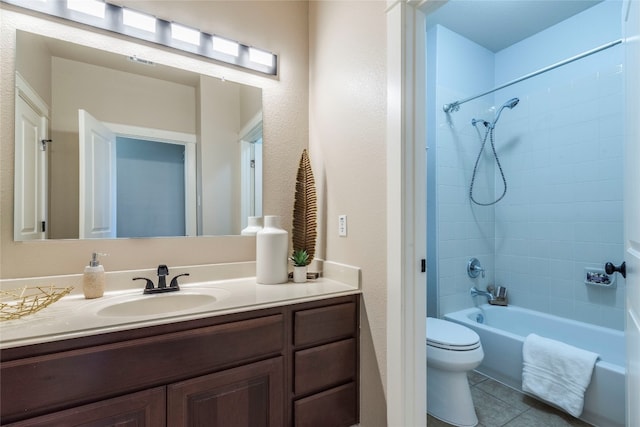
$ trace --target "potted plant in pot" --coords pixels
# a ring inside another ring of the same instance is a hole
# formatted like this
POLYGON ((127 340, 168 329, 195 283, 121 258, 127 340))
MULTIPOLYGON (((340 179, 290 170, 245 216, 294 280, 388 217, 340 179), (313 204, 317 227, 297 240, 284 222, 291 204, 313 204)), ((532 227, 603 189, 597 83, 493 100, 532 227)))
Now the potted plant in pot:
POLYGON ((293 277, 293 281, 296 283, 302 283, 306 282, 307 276, 307 267, 309 256, 306 250, 294 250, 292 255, 290 258, 294 264, 293 277))

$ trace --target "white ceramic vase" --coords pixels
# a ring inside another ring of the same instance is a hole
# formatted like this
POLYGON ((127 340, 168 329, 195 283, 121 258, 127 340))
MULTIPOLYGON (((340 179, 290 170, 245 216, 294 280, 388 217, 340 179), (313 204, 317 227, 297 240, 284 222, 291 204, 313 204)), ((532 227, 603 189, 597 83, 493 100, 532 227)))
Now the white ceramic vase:
POLYGON ((264 227, 256 233, 256 281, 260 284, 279 284, 288 282, 288 233, 280 227, 280 216, 264 216, 264 227))
POLYGON ((294 266, 293 269, 293 281, 296 283, 305 283, 307 280, 307 266, 294 266))
POLYGON ((255 236, 263 227, 262 217, 248 216, 248 226, 241 231, 241 235, 246 236, 255 236))

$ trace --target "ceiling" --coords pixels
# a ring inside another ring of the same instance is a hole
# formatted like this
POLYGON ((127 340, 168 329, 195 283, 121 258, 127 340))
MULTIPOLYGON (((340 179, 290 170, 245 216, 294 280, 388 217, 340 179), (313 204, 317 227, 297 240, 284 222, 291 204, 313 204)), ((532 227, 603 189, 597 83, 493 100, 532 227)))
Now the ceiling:
POLYGON ((494 52, 497 52, 558 23, 601 2, 603 0, 450 0, 433 12, 427 15, 427 27, 440 24, 494 52))

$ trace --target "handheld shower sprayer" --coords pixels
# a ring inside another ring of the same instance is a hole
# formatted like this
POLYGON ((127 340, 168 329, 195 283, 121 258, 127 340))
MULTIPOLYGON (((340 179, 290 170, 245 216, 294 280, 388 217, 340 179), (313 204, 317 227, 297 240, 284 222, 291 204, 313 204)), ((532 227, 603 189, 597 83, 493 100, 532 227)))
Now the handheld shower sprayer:
POLYGON ((498 110, 493 121, 489 122, 479 119, 472 119, 471 124, 475 127, 478 123, 482 123, 486 128, 486 132, 482 141, 482 145, 476 159, 469 189, 469 198, 474 203, 481 206, 488 206, 493 205, 500 201, 506 195, 507 187, 507 182, 495 148, 494 139, 494 129, 502 111, 505 108, 513 109, 519 102, 519 98, 512 98, 503 104, 498 110), (488 138, 489 138, 494 158, 502 179, 504 186, 502 194, 493 201, 492 202, 484 203, 478 202, 474 197, 473 190, 479 163, 483 151, 488 138))
POLYGON ((516 97, 509 100, 503 104, 502 108, 507 107, 511 109, 515 107, 519 102, 519 98, 516 97))
POLYGON ((512 98, 503 104, 499 109, 492 123, 485 120, 479 119, 472 119, 471 124, 475 127, 478 123, 482 124, 489 129, 493 129, 497 122, 503 109, 506 108, 513 109, 519 102, 519 98, 512 98))
POLYGON ((519 98, 512 98, 503 104, 498 111, 494 120, 489 125, 489 126, 492 130, 495 126, 498 120, 503 109, 506 108, 513 109, 519 102, 519 98))

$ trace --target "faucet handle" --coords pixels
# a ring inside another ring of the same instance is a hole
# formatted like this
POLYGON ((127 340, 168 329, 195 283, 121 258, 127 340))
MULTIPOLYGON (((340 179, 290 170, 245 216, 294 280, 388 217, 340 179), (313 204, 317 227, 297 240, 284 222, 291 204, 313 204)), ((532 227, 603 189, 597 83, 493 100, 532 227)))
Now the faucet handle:
POLYGON ((177 279, 182 276, 188 276, 191 274, 187 273, 183 273, 183 274, 176 275, 171 281, 169 288, 177 288, 179 289, 178 281, 177 279))
POLYGON ((146 280, 146 283, 145 290, 150 290, 154 289, 154 285, 152 281, 150 279, 142 277, 135 277, 131 280, 146 280))
POLYGON ((485 271, 483 267, 481 266, 480 261, 476 258, 472 258, 468 260, 467 268, 467 272, 470 278, 477 278, 480 273, 481 273, 483 278, 485 277, 485 271))

